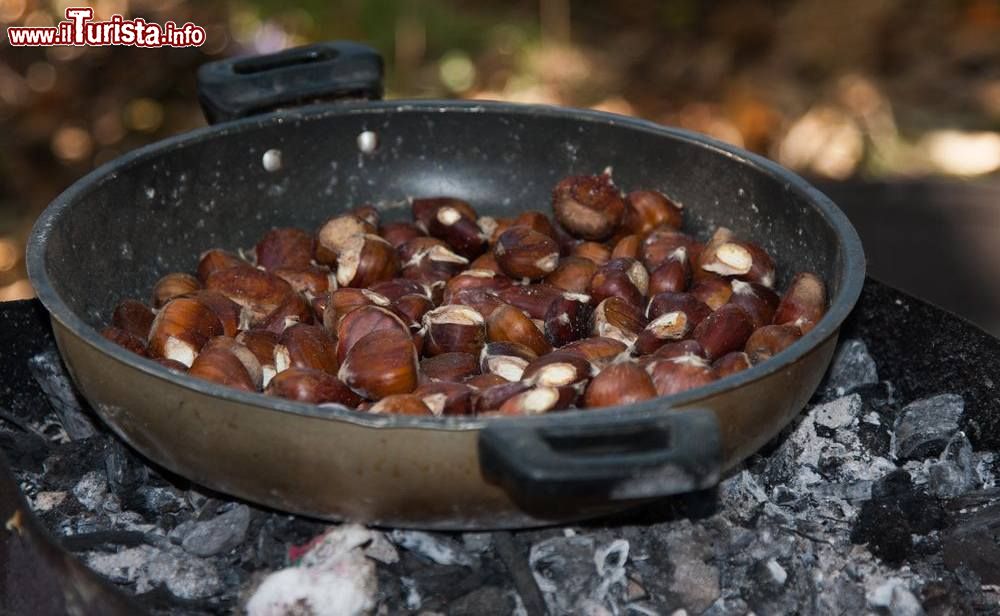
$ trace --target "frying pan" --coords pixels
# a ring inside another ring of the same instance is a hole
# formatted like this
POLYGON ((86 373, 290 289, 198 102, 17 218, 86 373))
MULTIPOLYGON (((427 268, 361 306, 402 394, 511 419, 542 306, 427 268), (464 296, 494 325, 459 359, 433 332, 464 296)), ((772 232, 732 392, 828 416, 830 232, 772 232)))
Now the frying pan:
POLYGON ((776 435, 805 406, 830 362, 839 328, 859 296, 866 269, 856 231, 832 202, 797 176, 767 160, 700 135, 622 116, 576 109, 477 101, 381 100, 382 59, 367 47, 337 42, 205 65, 199 73, 199 97, 212 125, 141 148, 94 170, 57 198, 36 222, 26 256, 32 284, 50 313, 57 342, 71 374, 100 417, 123 439, 154 461, 205 486, 275 508, 317 517, 392 526, 444 529, 509 528, 564 522, 607 513, 671 494, 710 487, 725 472, 776 435), (619 187, 658 189, 686 207, 686 230, 703 236, 720 224, 765 247, 779 263, 779 287, 796 271, 812 270, 826 280, 832 304, 819 325, 774 359, 701 388, 624 407, 516 418, 394 416, 315 406, 238 391, 168 371, 105 340, 97 333, 120 298, 145 296, 162 273, 194 270, 199 253, 207 249, 248 247, 275 225, 314 228, 327 218, 366 201, 378 204, 385 221, 407 217, 406 197, 448 195, 468 200, 484 215, 512 215, 524 209, 548 209, 551 189, 564 175, 597 173, 610 166, 619 187))

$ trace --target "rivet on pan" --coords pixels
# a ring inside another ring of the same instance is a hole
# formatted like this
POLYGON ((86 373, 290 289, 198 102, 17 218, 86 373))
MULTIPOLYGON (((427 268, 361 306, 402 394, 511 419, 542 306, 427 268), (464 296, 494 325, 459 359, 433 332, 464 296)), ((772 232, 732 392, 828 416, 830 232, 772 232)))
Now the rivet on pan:
POLYGON ((360 151, 365 154, 370 154, 374 152, 378 145, 378 138, 375 132, 367 130, 360 133, 357 138, 357 144, 360 151))
POLYGON ((282 154, 280 150, 276 149, 270 149, 265 151, 262 158, 262 164, 265 170, 269 172, 274 172, 280 169, 282 165, 282 154))

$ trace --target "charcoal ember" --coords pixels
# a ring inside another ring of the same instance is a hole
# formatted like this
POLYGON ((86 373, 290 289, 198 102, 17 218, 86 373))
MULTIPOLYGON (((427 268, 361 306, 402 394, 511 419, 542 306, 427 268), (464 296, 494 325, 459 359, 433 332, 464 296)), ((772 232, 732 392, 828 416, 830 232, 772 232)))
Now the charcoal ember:
POLYGON ((948 515, 937 499, 913 484, 910 474, 905 470, 900 469, 887 475, 872 486, 872 498, 863 504, 851 531, 851 541, 857 544, 866 544, 871 552, 889 564, 897 566, 916 555, 914 535, 923 535, 945 528, 948 523, 948 515))
POLYGON ((813 411, 815 425, 833 431, 843 428, 849 428, 856 424, 862 406, 860 396, 851 396, 849 397, 842 397, 828 403, 817 406, 813 411))
POLYGON ((1000 496, 993 490, 985 492, 981 495, 986 502, 976 505, 974 501, 959 509, 951 526, 941 536, 943 562, 951 569, 967 568, 973 571, 981 580, 982 584, 1000 584, 1000 496))
POLYGON ((789 574, 787 569, 774 557, 763 559, 758 559, 748 566, 746 572, 746 578, 747 582, 743 589, 742 597, 746 600, 750 609, 757 613, 782 613, 781 604, 782 595, 786 589, 786 584, 789 584, 789 574))
MULTIPOLYGON (((699 616, 732 616, 752 613, 749 608, 747 602, 738 596, 732 596, 728 597, 721 597, 699 616)), ((688 614, 687 610, 677 610, 684 614, 688 614)), ((674 612, 671 616, 675 616, 678 612, 674 612)))
POLYGON ((388 539, 397 545, 421 556, 434 563, 441 565, 453 565, 472 566, 477 562, 464 548, 458 541, 442 535, 419 531, 401 530, 394 530, 387 533, 388 539))
POLYGON ((427 560, 411 552, 405 551, 400 554, 399 573, 404 595, 404 605, 411 606, 407 609, 444 612, 449 603, 483 585, 484 577, 480 571, 457 565, 444 565, 428 564, 427 560))
POLYGON ((148 468, 130 451, 119 441, 110 440, 105 451, 104 468, 110 491, 120 498, 146 482, 149 476, 148 468))
POLYGON ((182 522, 173 528, 168 534, 168 540, 177 545, 181 545, 186 537, 189 535, 198 523, 197 520, 191 519, 182 522))
POLYGON ((104 476, 104 463, 103 454, 110 439, 103 433, 90 438, 56 444, 50 451, 50 455, 44 460, 45 480, 50 489, 72 490, 86 472, 97 472, 104 476))
POLYGON ((974 463, 972 446, 964 431, 958 431, 951 439, 937 461, 930 463, 927 472, 927 486, 930 493, 941 498, 948 498, 957 496, 972 488, 977 478, 974 463))
POLYGON ((963 566, 956 569, 944 571, 920 587, 919 598, 926 613, 932 616, 958 616, 975 613, 976 609, 973 604, 974 598, 980 593, 982 582, 976 574, 963 566))
POLYGON ((189 553, 204 557, 225 553, 231 550, 242 543, 246 537, 251 517, 251 511, 246 505, 238 504, 227 511, 209 520, 195 522, 184 535, 181 541, 182 548, 189 553))
POLYGON ((483 532, 462 533, 462 542, 466 550, 472 553, 482 553, 490 549, 493 544, 492 533, 483 532))
POLYGON ((515 606, 515 600, 511 594, 496 586, 483 586, 450 602, 447 608, 448 616, 507 616, 513 613, 515 606))
POLYGON ((891 454, 892 436, 889 426, 877 413, 870 413, 863 416, 857 428, 858 441, 870 454, 885 458, 891 454))
MULTIPOLYGON (((401 585, 401 590, 403 594, 404 607, 408 610, 415 611, 424 607, 424 600, 418 588, 416 580, 406 576, 400 576, 399 580, 401 585)), ((435 613, 425 608, 422 613, 435 613)))
POLYGON ((46 395, 50 404, 57 415, 63 429, 71 440, 85 439, 93 436, 98 432, 91 414, 84 410, 84 403, 77 393, 56 349, 50 348, 28 359, 28 366, 32 376, 46 395))
POLYGON ((368 546, 363 549, 366 556, 384 564, 393 564, 399 561, 399 554, 395 547, 383 533, 372 530, 368 530, 370 539, 368 546))
POLYGON ((123 500, 123 505, 138 512, 151 519, 155 519, 163 515, 176 513, 187 507, 187 503, 181 491, 171 486, 141 485, 129 497, 123 500))
POLYGON ((899 460, 920 459, 937 455, 943 450, 951 438, 959 430, 959 422, 964 410, 964 401, 961 395, 953 394, 943 394, 912 402, 901 409, 894 426, 893 443, 893 454, 899 460))
POLYGON ((763 504, 768 501, 767 494, 754 475, 744 470, 720 483, 718 494, 720 506, 725 515, 740 524, 750 523, 758 514, 763 504))
POLYGON ((0 431, 0 449, 8 460, 13 468, 32 473, 41 473, 44 469, 43 464, 51 451, 51 444, 46 440, 32 432, 10 432, 0 431))
MULTIPOLYGON (((529 552, 529 565, 536 583, 544 598, 549 613, 556 614, 579 613, 585 605, 591 601, 602 602, 606 599, 611 586, 600 573, 596 563, 596 555, 601 554, 603 563, 607 546, 596 545, 595 538, 584 535, 552 537, 532 545, 529 552)), ((615 556, 620 557, 622 549, 620 545, 616 547, 615 556)), ((619 581, 620 591, 624 591, 624 579, 619 581)), ((627 558, 627 547, 623 553, 627 558)))
POLYGON ((841 396, 852 391, 861 386, 879 383, 877 367, 864 341, 857 339, 849 339, 841 342, 838 346, 821 387, 831 391, 837 396, 841 396))
MULTIPOLYGON (((861 446, 857 433, 850 428, 858 423, 862 405, 859 394, 851 394, 807 409, 776 450, 768 459, 762 476, 765 488, 771 490, 783 486, 798 494, 810 494, 816 497, 815 488, 821 484, 851 489, 858 482, 873 481, 897 468, 890 460, 872 453, 861 446)), ((843 498, 847 495, 826 493, 832 497, 843 498)))
POLYGON ((373 598, 377 606, 387 614, 404 613, 404 592, 399 574, 396 568, 376 567, 376 592, 373 598))
POLYGON ((137 593, 144 593, 162 585, 174 596, 181 599, 202 599, 219 594, 223 589, 217 568, 208 560, 192 557, 176 546, 164 549, 147 545, 142 545, 110 553, 90 552, 85 559, 88 566, 116 583, 133 585, 137 593))
POLYGON ((73 488, 72 492, 81 505, 92 511, 98 510, 104 502, 108 494, 108 483, 104 474, 97 471, 90 471, 85 474, 73 488))
POLYGON ((856 571, 852 571, 849 565, 840 570, 830 569, 830 574, 823 586, 823 592, 819 593, 812 602, 816 606, 815 614, 866 614, 868 606, 865 595, 865 589, 856 581, 860 577, 856 571))
POLYGON ((701 613, 708 609, 719 597, 721 593, 719 569, 714 564, 715 557, 710 531, 687 520, 684 520, 664 531, 666 535, 663 541, 672 571, 668 600, 693 613, 701 613))

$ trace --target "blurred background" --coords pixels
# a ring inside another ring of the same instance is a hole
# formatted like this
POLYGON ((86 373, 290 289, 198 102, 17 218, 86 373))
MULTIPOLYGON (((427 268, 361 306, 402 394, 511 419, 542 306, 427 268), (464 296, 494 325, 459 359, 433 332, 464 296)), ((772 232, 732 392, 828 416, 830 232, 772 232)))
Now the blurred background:
POLYGON ((35 217, 55 195, 92 168, 143 144, 204 124, 195 94, 195 68, 206 61, 235 54, 264 53, 317 40, 343 38, 366 42, 382 51, 387 63, 387 97, 459 97, 590 107, 700 131, 770 157, 816 181, 848 212, 864 238, 873 276, 957 312, 1000 335, 1000 3, 996 0, 705 0, 606 2, 602 0, 424 0, 327 1, 231 0, 224 2, 179 0, 0 0, 0 25, 54 25, 68 6, 92 6, 99 20, 116 13, 158 22, 193 22, 207 29, 207 42, 201 49, 11 48, 4 33, 0 48, 0 301, 31 297, 23 262, 24 241, 35 217))

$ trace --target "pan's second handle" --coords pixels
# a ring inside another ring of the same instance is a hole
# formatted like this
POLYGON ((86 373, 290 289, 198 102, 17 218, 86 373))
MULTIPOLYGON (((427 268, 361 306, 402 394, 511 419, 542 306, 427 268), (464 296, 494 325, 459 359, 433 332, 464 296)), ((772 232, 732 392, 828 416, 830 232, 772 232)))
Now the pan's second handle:
POLYGON ((368 47, 351 42, 335 41, 294 48, 272 54, 234 58, 209 63, 201 66, 198 72, 198 87, 199 99, 206 117, 211 124, 283 108, 316 102, 347 98, 378 99, 382 96, 383 61, 379 53, 368 47))
POLYGON ((642 417, 603 416, 599 413, 568 418, 555 415, 531 421, 497 421, 482 429, 479 439, 479 457, 482 470, 488 480, 501 486, 518 502, 539 504, 572 501, 602 502, 662 497, 711 487, 718 482, 721 459, 721 437, 714 413, 702 409, 658 414, 642 417))

